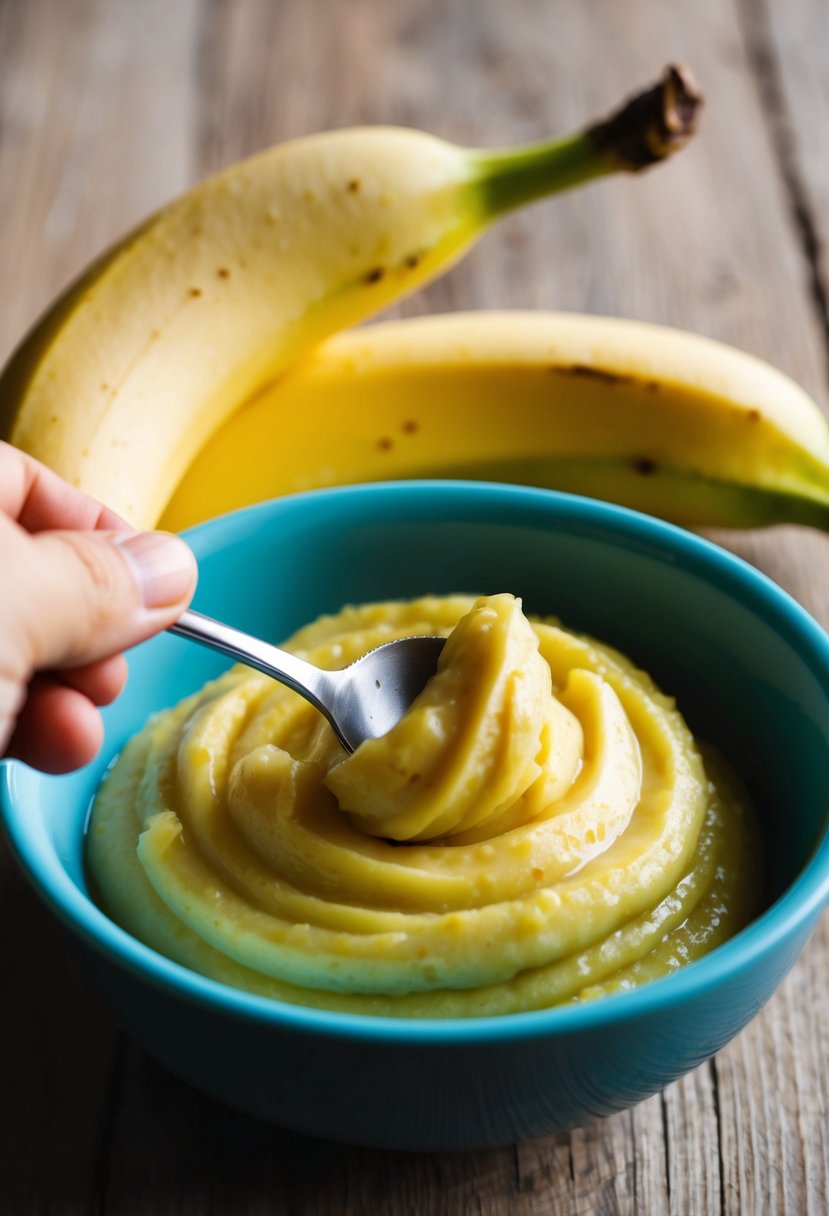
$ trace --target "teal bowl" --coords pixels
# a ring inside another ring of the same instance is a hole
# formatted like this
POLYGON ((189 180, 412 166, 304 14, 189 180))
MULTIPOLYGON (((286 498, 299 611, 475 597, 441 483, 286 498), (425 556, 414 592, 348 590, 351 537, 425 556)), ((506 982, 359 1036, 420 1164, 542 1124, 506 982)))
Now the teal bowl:
POLYGON ((196 607, 274 641, 316 616, 353 602, 459 591, 517 593, 529 612, 559 615, 570 628, 595 634, 630 655, 674 695, 695 732, 715 743, 745 777, 763 817, 769 861, 765 909, 749 927, 707 957, 648 987, 591 1003, 498 1018, 445 1021, 384 1019, 308 1010, 245 994, 191 972, 154 952, 112 923, 90 899, 84 871, 84 833, 90 801, 106 765, 151 712, 175 702, 224 668, 221 658, 166 634, 132 653, 128 689, 106 713, 106 742, 99 760, 73 776, 49 779, 13 762, 2 765, 2 813, 13 850, 39 895, 68 929, 98 986, 127 1030, 174 1073, 234 1107, 300 1132, 360 1144, 412 1149, 456 1149, 498 1145, 563 1130, 633 1105, 713 1055, 757 1013, 790 969, 829 895, 829 638, 790 597, 746 563, 692 534, 622 508, 544 491, 473 483, 415 482, 336 489, 273 501, 210 522, 189 533, 202 569, 196 607))

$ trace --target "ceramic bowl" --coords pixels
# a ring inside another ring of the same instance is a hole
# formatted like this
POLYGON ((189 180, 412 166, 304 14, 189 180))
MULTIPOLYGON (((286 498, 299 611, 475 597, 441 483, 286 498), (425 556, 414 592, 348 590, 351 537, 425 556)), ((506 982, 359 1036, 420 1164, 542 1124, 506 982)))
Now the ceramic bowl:
POLYGON ((518 593, 528 612, 558 615, 568 627, 593 634, 625 651, 675 697, 694 731, 718 745, 746 780, 763 818, 769 860, 765 909, 747 929, 697 963, 647 987, 591 1003, 505 1017, 440 1022, 348 1016, 284 1005, 225 987, 155 953, 111 922, 90 898, 84 871, 84 830, 91 798, 107 764, 151 712, 175 702, 227 666, 218 656, 167 634, 133 651, 127 690, 106 713, 106 740, 100 759, 76 775, 49 779, 13 762, 2 765, 2 809, 12 848, 38 893, 67 928, 98 987, 128 1031, 173 1072, 232 1106, 301 1132, 355 1143, 413 1149, 454 1149, 503 1144, 572 1127, 632 1105, 713 1055, 757 1013, 793 964, 829 895, 829 638, 786 593, 746 563, 692 534, 622 508, 545 491, 474 483, 412 482, 338 489, 278 500, 211 521, 188 534, 202 568, 195 607, 275 641, 308 620, 352 602, 458 591, 518 593))

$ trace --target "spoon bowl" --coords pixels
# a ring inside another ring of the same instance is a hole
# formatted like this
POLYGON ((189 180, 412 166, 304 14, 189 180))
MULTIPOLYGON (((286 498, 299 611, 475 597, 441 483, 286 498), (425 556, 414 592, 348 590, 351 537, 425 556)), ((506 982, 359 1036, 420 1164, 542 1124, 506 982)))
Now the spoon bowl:
POLYGON ((353 751, 364 740, 382 736, 393 728, 435 673, 446 640, 441 637, 417 636, 393 640, 373 649, 341 671, 323 673, 333 689, 332 713, 326 715, 348 751, 353 751))
POLYGON ((365 740, 385 735, 397 723, 435 672, 445 638, 419 636, 397 639, 375 648, 345 668, 333 671, 323 670, 275 646, 195 611, 187 610, 171 628, 170 632, 202 644, 260 671, 289 687, 314 705, 327 719, 345 748, 350 754, 365 740))

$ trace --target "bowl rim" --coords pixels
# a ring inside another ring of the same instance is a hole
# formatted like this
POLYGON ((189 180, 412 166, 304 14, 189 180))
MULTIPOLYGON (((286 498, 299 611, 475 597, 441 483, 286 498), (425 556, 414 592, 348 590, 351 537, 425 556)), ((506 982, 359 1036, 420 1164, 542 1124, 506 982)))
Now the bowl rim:
MULTIPOLYGON (((704 994, 728 979, 732 981, 799 932, 808 933, 829 899, 829 829, 787 890, 745 928, 704 957, 657 981, 594 1001, 525 1012, 453 1019, 405 1018, 317 1009, 253 994, 199 974, 157 952, 114 923, 68 876, 51 845, 44 849, 43 817, 24 810, 18 790, 22 764, 0 760, 0 816, 14 856, 35 892, 65 926, 95 952, 156 988, 219 1013, 314 1036, 406 1044, 500 1043, 579 1033, 668 1010, 704 994)), ((197 549, 209 544, 211 534, 238 518, 302 510, 305 504, 388 495, 429 504, 482 500, 517 513, 532 509, 623 535, 626 540, 656 548, 660 557, 681 560, 686 571, 716 585, 742 605, 762 614, 811 665, 829 690, 829 635, 788 592, 740 557, 709 540, 670 523, 618 505, 558 491, 501 483, 431 480, 358 484, 315 490, 258 503, 208 520, 183 534, 197 549)))

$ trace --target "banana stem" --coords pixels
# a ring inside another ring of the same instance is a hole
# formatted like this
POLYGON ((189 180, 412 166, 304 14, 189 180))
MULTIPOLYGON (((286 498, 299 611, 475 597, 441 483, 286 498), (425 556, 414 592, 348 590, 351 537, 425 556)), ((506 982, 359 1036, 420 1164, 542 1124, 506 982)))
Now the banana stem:
POLYGON ((685 146, 696 130, 698 113, 704 99, 689 70, 685 66, 669 65, 658 83, 631 98, 617 111, 578 134, 556 140, 527 145, 522 148, 471 153, 475 185, 481 190, 485 214, 492 218, 539 198, 566 190, 607 174, 622 171, 637 172, 668 157, 685 146))

